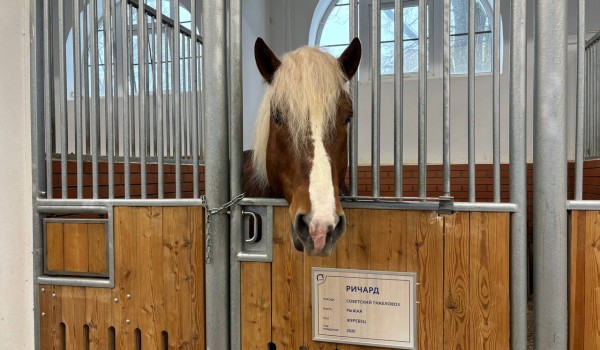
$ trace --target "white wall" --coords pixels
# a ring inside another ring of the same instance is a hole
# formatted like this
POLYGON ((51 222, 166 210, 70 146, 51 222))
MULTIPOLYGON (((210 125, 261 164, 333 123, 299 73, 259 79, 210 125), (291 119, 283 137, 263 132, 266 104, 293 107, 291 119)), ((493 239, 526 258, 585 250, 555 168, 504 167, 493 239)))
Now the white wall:
MULTIPOLYGON (((270 0, 271 10, 271 39, 268 43, 276 53, 280 54, 304 45, 308 44, 311 19, 318 0, 270 0)), ((492 163, 492 79, 490 75, 476 76, 476 161, 482 163, 492 163)), ((456 76, 451 79, 451 155, 452 163, 467 163, 467 82, 465 77, 456 76)), ((435 72, 428 78, 428 163, 442 163, 442 131, 441 127, 442 113, 442 87, 441 72, 435 72)), ((408 164, 417 163, 417 121, 418 81, 413 77, 406 77, 404 84, 404 161, 408 164)), ((508 149, 509 53, 510 24, 509 19, 509 2, 503 1, 501 5, 504 33, 504 67, 501 76, 501 156, 503 162, 507 162, 509 157, 508 149)), ((381 121, 382 125, 381 160, 383 164, 393 164, 393 79, 383 77, 381 88, 381 121)), ((364 79, 359 86, 359 163, 370 164, 371 116, 370 112, 371 96, 371 84, 369 79, 364 79)), ((573 143, 575 100, 575 45, 569 44, 569 53, 568 108, 569 158, 574 159, 573 143)), ((532 162, 533 139, 533 28, 530 22, 528 29, 529 46, 528 57, 528 161, 532 162)), ((587 30, 591 33, 600 30, 600 1, 588 1, 586 10, 587 30)), ((569 33, 575 33, 577 2, 573 0, 569 2, 569 33)), ((533 14, 532 0, 528 7, 529 14, 533 14)), ((364 57, 361 65, 368 64, 368 57, 364 57)), ((369 71, 368 67, 362 66, 361 72, 369 71)))
POLYGON ((0 163, 3 167, 0 174, 0 272, 0 349, 33 349, 33 302, 32 263, 31 170, 30 103, 29 76, 29 1, 0 0, 0 56, 0 163))

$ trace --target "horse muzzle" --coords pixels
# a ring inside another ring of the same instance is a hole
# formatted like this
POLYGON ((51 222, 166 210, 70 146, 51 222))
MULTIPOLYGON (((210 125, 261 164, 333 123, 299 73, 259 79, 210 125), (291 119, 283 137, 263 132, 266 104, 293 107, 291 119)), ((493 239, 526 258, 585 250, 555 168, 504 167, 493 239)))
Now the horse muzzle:
POLYGON ((329 219, 317 216, 312 216, 301 214, 297 214, 292 229, 292 238, 294 245, 297 250, 306 252, 310 256, 327 256, 333 249, 337 240, 344 234, 346 225, 345 217, 343 214, 339 216, 335 215, 329 219))

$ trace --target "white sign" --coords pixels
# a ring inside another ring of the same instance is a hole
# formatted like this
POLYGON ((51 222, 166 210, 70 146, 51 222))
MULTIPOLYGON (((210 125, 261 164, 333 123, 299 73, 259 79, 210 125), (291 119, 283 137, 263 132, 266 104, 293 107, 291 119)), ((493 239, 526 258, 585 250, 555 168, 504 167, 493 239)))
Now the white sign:
POLYGON ((314 267, 312 271, 312 288, 313 340, 331 342, 403 349, 416 349, 416 273, 370 271, 321 268, 314 267))

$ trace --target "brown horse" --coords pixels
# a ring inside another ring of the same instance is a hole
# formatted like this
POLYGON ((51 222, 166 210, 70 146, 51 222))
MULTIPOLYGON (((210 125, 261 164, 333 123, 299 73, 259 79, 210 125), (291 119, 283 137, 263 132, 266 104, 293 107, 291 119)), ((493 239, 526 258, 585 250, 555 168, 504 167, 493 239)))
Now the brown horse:
POLYGON ((334 248, 336 240, 345 232, 345 219, 339 198, 340 188, 344 188, 345 175, 347 166, 347 126, 352 116, 352 102, 348 92, 347 83, 357 71, 361 55, 361 43, 356 37, 338 59, 317 48, 304 47, 288 53, 279 60, 262 39, 258 38, 255 44, 255 57, 258 68, 267 85, 257 120, 254 145, 254 151, 245 153, 245 191, 249 197, 285 197, 290 205, 289 213, 293 223, 291 232, 294 245, 299 251, 303 250, 310 255, 327 255, 334 248))

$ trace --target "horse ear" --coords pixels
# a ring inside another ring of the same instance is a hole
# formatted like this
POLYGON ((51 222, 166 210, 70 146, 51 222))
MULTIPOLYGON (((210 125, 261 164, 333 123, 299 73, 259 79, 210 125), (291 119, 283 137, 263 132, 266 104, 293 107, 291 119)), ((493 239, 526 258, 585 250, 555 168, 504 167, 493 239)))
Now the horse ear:
POLYGON ((262 76, 267 83, 271 83, 275 73, 281 64, 281 62, 267 45, 262 38, 258 37, 255 43, 254 50, 256 63, 259 70, 262 76))
POLYGON ((341 55, 338 60, 348 80, 352 79, 356 72, 358 68, 360 62, 362 51, 360 40, 358 38, 354 38, 350 44, 341 55))

